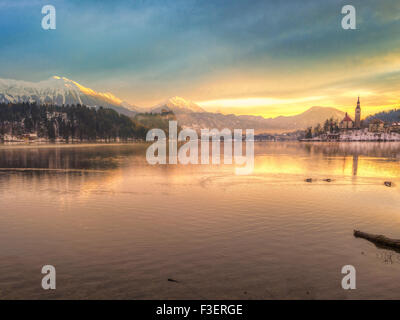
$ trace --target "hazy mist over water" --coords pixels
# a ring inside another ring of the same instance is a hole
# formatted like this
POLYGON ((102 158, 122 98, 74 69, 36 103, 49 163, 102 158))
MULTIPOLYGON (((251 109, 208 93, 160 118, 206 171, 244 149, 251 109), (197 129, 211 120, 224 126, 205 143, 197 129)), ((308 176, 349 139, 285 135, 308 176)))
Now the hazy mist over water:
POLYGON ((400 298, 400 290, 396 280, 400 272, 400 253, 379 248, 365 240, 353 238, 353 228, 400 239, 400 143, 263 143, 255 143, 255 166, 252 175, 235 176, 235 165, 149 165, 145 159, 147 144, 100 145, 0 146, 0 298, 20 299, 24 298, 149 299, 233 299, 400 298), (41 267, 47 264, 55 265, 57 272, 57 290, 41 290, 41 267), (341 286, 341 267, 350 264, 357 269, 357 290, 344 291, 341 286), (384 186, 384 180, 395 183, 391 188, 384 186), (168 282, 168 278, 177 279, 178 283, 168 282), (305 182, 312 177, 313 183, 305 182))

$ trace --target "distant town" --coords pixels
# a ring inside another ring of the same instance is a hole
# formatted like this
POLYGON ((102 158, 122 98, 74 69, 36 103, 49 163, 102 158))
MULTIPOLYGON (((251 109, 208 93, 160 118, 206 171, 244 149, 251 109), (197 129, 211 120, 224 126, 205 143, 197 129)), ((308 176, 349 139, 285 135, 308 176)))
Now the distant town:
POLYGON ((310 127, 306 130, 304 138, 298 139, 301 141, 400 141, 400 121, 388 121, 386 122, 378 118, 372 118, 365 121, 361 121, 361 108, 360 97, 358 97, 357 104, 355 110, 354 121, 347 112, 344 117, 340 122, 333 119, 326 120, 324 124, 320 124, 313 128, 310 127))

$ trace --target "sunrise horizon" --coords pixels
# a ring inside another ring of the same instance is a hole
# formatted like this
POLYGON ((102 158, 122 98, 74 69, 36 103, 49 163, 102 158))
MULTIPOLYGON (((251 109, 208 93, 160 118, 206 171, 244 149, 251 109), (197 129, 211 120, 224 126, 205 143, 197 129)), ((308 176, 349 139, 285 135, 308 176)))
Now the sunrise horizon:
POLYGON ((57 29, 51 32, 35 27, 36 21, 28 17, 37 15, 40 20, 42 1, 34 1, 25 3, 1 1, 2 17, 0 35, 3 40, 0 78, 15 79, 37 82, 55 75, 64 76, 99 92, 110 92, 116 97, 133 105, 148 107, 153 106, 169 97, 176 95, 195 102, 207 111, 239 115, 259 115, 265 117, 288 116, 301 113, 313 106, 333 107, 345 112, 352 112, 358 95, 362 100, 364 116, 396 108, 400 100, 400 42, 395 38, 400 22, 398 18, 399 4, 391 1, 380 4, 370 1, 357 9, 357 29, 343 32, 337 12, 341 11, 342 3, 321 4, 313 0, 287 5, 258 1, 249 6, 243 2, 228 6, 223 2, 209 2, 197 7, 195 1, 177 1, 166 4, 158 1, 126 3, 121 1, 111 4, 103 3, 97 6, 90 1, 83 3, 57 0, 53 4, 58 8, 57 29))
MULTIPOLYGON (((379 99, 370 92, 359 90, 362 94, 356 94, 356 92, 348 92, 344 93, 340 96, 345 102, 341 105, 336 105, 333 98, 325 96, 321 97, 303 97, 288 99, 284 99, 269 97, 226 98, 207 100, 196 100, 189 97, 176 94, 155 100, 146 101, 140 104, 135 100, 128 100, 123 97, 117 96, 109 90, 101 92, 88 85, 61 75, 53 75, 41 81, 45 81, 49 79, 65 79, 77 85, 82 92, 89 94, 99 94, 116 103, 116 104, 127 103, 131 106, 136 108, 140 111, 146 111, 164 102, 173 97, 180 97, 184 99, 195 103, 207 112, 225 114, 223 115, 233 114, 237 116, 241 115, 260 116, 266 118, 274 118, 282 116, 293 116, 298 115, 314 107, 325 108, 333 108, 343 112, 352 113, 357 102, 359 96, 363 105, 363 110, 362 119, 380 112, 398 109, 398 104, 382 105, 377 105, 373 103, 379 99)), ((22 79, 0 79, 1 80, 22 81, 20 82, 30 82, 22 79)))

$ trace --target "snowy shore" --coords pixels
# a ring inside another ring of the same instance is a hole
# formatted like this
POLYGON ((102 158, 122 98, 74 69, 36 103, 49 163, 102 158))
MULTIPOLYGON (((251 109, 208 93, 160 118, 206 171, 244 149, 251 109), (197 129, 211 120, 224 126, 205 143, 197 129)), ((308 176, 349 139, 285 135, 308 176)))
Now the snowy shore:
POLYGON ((351 130, 345 131, 335 134, 322 134, 318 136, 312 138, 306 139, 302 139, 299 141, 338 141, 342 142, 351 141, 400 141, 400 134, 394 132, 390 133, 380 132, 369 132, 366 128, 361 130, 351 130))

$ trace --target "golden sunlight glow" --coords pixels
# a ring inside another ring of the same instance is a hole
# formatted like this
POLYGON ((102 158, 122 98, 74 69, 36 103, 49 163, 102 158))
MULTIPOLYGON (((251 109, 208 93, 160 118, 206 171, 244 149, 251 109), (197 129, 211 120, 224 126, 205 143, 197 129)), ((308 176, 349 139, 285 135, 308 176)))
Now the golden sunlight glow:
POLYGON ((283 99, 263 97, 256 97, 236 99, 222 99, 207 101, 202 101, 197 103, 202 107, 228 107, 232 108, 249 107, 263 107, 271 105, 276 105, 296 103, 312 101, 320 100, 324 97, 316 96, 318 97, 310 97, 290 99, 283 99))
POLYGON ((97 92, 89 88, 85 87, 74 81, 70 80, 66 78, 62 78, 65 80, 69 80, 71 82, 80 89, 83 93, 93 96, 98 96, 104 98, 110 102, 118 105, 122 103, 122 100, 118 98, 112 94, 107 92, 108 93, 105 93, 97 92))
POLYGON ((341 111, 353 114, 356 106, 357 97, 361 96, 362 119, 378 112, 399 108, 400 102, 396 93, 381 95, 372 91, 362 90, 353 90, 347 91, 334 97, 324 96, 314 96, 297 98, 281 99, 267 97, 230 99, 223 99, 197 102, 199 105, 209 112, 219 112, 224 114, 251 115, 262 116, 267 118, 281 116, 290 116, 302 113, 314 106, 335 108, 341 111))

